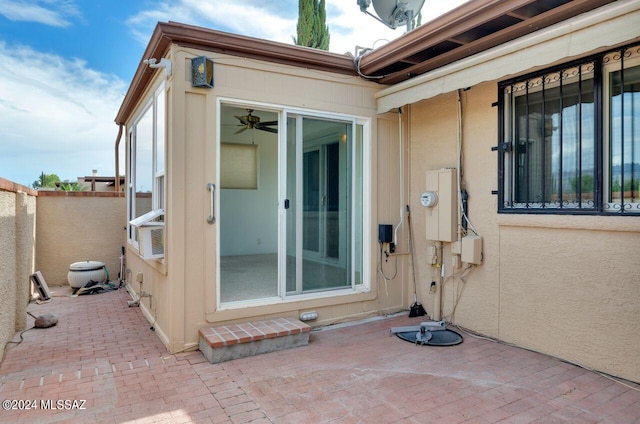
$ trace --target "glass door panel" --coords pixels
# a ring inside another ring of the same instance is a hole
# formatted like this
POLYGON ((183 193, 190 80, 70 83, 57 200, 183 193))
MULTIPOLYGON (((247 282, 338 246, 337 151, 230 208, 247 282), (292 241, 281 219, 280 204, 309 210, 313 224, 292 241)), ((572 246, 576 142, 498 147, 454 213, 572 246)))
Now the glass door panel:
POLYGON ((299 179, 299 172, 302 168, 297 166, 298 160, 298 148, 297 150, 298 129, 302 129, 301 118, 297 117, 286 117, 287 124, 285 161, 285 196, 286 198, 284 207, 285 217, 285 235, 280 237, 285 240, 285 244, 284 248, 285 254, 286 293, 298 293, 302 291, 302 280, 301 273, 302 269, 297 262, 297 250, 299 243, 298 235, 302 235, 297 217, 299 208, 297 200, 301 191, 301 187, 297 182, 299 179))
POLYGON ((326 175, 325 194, 323 198, 325 209, 325 233, 324 240, 326 241, 324 252, 325 257, 338 260, 340 257, 340 241, 346 241, 341 238, 346 234, 345 230, 340 228, 340 206, 341 202, 340 193, 340 159, 339 142, 326 145, 326 175))
POLYGON ((311 151, 305 152, 303 156, 303 228, 304 234, 303 238, 304 250, 316 254, 320 254, 320 235, 321 201, 322 203, 320 188, 320 151, 316 149, 311 151))
POLYGON ((362 283, 363 158, 362 127, 353 121, 316 118, 282 111, 281 127, 275 132, 241 126, 258 118, 274 127, 278 117, 277 112, 221 105, 221 122, 219 201, 220 216, 219 221, 219 281, 220 301, 224 303, 290 296, 330 290, 350 288, 362 283), (251 113, 251 119, 241 120, 251 113))
POLYGON ((247 125, 246 122, 255 122, 257 118, 273 127, 278 118, 275 112, 222 105, 221 110, 220 176, 219 180, 220 196, 220 216, 218 225, 220 241, 220 299, 222 303, 253 300, 278 296, 278 259, 279 245, 278 222, 278 183, 279 179, 278 158, 278 134, 247 125))
POLYGON ((287 211, 287 232, 294 231, 299 237, 294 238, 288 232, 287 243, 295 242, 295 246, 287 246, 287 293, 292 294, 351 287, 354 281, 351 274, 351 232, 353 215, 352 164, 352 123, 304 117, 297 117, 294 124, 292 119, 288 125, 296 125, 297 131, 289 130, 287 148, 296 152, 287 151, 287 194, 290 205, 297 204, 294 210, 291 206, 287 211), (295 191, 290 179, 295 177, 295 191))

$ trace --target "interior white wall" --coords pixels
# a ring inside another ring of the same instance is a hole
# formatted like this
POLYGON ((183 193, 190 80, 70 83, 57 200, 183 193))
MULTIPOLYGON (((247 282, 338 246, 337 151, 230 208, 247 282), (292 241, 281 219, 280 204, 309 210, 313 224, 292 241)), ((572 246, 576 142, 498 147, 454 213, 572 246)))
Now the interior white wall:
POLYGON ((278 222, 277 217, 278 188, 277 183, 278 145, 277 134, 256 130, 248 130, 236 135, 232 133, 222 139, 223 142, 234 143, 251 143, 252 131, 254 143, 258 145, 258 190, 228 189, 220 189, 220 247, 222 256, 277 253, 278 222))

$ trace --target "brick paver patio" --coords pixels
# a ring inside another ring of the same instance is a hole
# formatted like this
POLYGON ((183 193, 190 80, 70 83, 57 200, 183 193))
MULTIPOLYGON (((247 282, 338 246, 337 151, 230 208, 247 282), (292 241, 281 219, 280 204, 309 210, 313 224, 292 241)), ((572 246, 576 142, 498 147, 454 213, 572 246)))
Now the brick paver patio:
POLYGON ((216 364, 209 364, 199 351, 174 354, 168 353, 138 308, 127 308, 128 295, 124 290, 72 298, 67 288, 53 288, 55 297, 51 303, 28 306, 35 316, 51 313, 59 318, 58 326, 27 331, 21 344, 10 346, 0 369, 0 399, 26 402, 9 402, 23 409, 0 410, 0 423, 189 423, 496 423, 640 423, 640 392, 597 374, 546 356, 465 335, 464 343, 454 347, 419 347, 389 335, 389 327, 418 324, 422 319, 403 316, 312 332, 309 346, 216 364))

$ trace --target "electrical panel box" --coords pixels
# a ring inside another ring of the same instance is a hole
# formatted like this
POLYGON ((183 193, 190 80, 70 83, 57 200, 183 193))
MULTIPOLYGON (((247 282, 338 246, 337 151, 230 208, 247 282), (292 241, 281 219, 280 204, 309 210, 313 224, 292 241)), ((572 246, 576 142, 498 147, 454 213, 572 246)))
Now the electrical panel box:
POLYGON ((379 237, 378 239, 380 243, 388 243, 392 242, 392 225, 384 224, 379 224, 379 237))
POLYGON ((437 200, 433 206, 426 207, 426 238, 429 240, 451 242, 457 240, 458 207, 457 206, 457 174, 455 169, 451 168, 438 170, 427 171, 425 191, 435 193, 437 200))
POLYGON ((473 264, 482 264, 482 238, 478 236, 474 235, 469 235, 462 238, 461 249, 461 258, 462 262, 473 264))

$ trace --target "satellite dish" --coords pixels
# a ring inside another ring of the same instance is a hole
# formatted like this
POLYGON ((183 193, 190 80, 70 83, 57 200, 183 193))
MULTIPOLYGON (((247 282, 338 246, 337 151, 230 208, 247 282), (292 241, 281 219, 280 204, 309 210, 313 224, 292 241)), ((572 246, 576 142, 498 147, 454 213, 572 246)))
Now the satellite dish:
POLYGON ((406 24, 408 32, 413 29, 413 25, 414 17, 416 17, 423 6, 425 0, 358 0, 361 11, 373 17, 392 29, 396 29, 398 26, 406 24), (377 17, 366 10, 372 2, 377 17))

